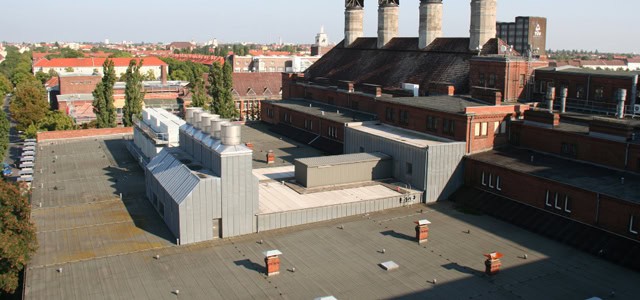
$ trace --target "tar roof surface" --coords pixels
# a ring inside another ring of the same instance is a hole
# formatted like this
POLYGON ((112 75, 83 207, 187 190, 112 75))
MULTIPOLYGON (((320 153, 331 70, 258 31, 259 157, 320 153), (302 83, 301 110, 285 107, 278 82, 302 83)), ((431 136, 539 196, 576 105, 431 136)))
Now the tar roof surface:
POLYGON ((177 299, 173 291, 178 290, 180 299, 313 299, 317 297, 332 295, 339 299, 535 299, 541 298, 584 299, 595 296, 606 297, 614 290, 619 299, 634 299, 640 292, 640 274, 609 263, 519 228, 486 216, 465 215, 446 204, 439 204, 420 211, 423 206, 415 206, 334 221, 250 235, 239 238, 104 257, 83 261, 29 269, 25 299, 177 299), (276 249, 282 251, 280 275, 264 277, 263 251, 276 249), (493 251, 503 252, 501 273, 493 277, 484 276, 484 254, 493 251), (420 245, 413 241, 415 221, 425 218, 431 221, 428 243, 420 245), (385 271, 377 265, 387 261, 395 261, 401 267, 393 271, 385 271), (518 258, 526 252, 528 259, 518 258), (55 270, 60 267, 64 268, 61 274, 55 270), (437 278, 437 284, 430 283, 437 278))
POLYGON ((148 201, 144 197, 144 174, 127 150, 123 139, 97 139, 92 138, 72 141, 39 142, 38 147, 43 147, 37 152, 32 197, 32 220, 36 225, 39 248, 28 267, 30 269, 36 269, 48 266, 163 247, 172 244, 173 237, 148 201), (122 192, 123 200, 119 199, 122 192))
POLYGON ((474 100, 468 97, 443 95, 441 96, 415 97, 382 97, 375 99, 378 101, 404 105, 414 107, 446 112, 464 114, 467 107, 489 106, 489 104, 474 100))
POLYGON ((549 72, 554 73, 554 72, 567 74, 586 75, 597 75, 614 77, 618 77, 633 78, 639 75, 640 72, 617 71, 607 70, 596 70, 588 68, 568 67, 548 67, 536 69, 536 71, 549 72))
POLYGON ((472 159, 499 166, 540 177, 549 179, 580 188, 593 191, 625 200, 638 203, 640 202, 640 176, 593 165, 547 155, 531 151, 512 148, 503 148, 505 149, 496 150, 470 156, 471 160, 472 159), (621 177, 625 177, 625 184, 621 183, 621 177), (530 162, 532 154, 534 157, 534 163, 530 162))
POLYGON ((321 118, 337 122, 344 123, 354 122, 371 121, 377 118, 374 114, 370 114, 325 104, 318 102, 301 99, 292 99, 288 100, 272 101, 273 105, 285 108, 315 116, 321 118))
POLYGON ((260 168, 283 166, 291 166, 296 158, 303 158, 321 156, 326 154, 305 144, 299 143, 288 138, 280 135, 271 131, 271 126, 261 122, 253 122, 242 127, 242 131, 241 138, 243 143, 251 143, 253 146, 253 169, 260 168), (267 164, 266 157, 269 150, 274 152, 276 158, 274 164, 267 164))

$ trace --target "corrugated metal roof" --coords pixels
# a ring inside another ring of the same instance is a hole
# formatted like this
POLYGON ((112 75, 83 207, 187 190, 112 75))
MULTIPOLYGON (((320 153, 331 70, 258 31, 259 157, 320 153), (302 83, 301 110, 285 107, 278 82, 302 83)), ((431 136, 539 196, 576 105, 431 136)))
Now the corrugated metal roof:
POLYGON ((159 156, 157 156, 149 163, 148 168, 164 189, 168 192, 171 197, 177 204, 181 204, 184 200, 200 182, 201 178, 196 175, 187 167, 164 149, 159 156))
POLYGON ((297 159, 296 161, 305 165, 309 167, 315 167, 332 165, 347 164, 375 161, 383 160, 392 158, 390 156, 383 153, 377 152, 372 153, 359 153, 342 155, 328 156, 315 157, 309 158, 297 159))

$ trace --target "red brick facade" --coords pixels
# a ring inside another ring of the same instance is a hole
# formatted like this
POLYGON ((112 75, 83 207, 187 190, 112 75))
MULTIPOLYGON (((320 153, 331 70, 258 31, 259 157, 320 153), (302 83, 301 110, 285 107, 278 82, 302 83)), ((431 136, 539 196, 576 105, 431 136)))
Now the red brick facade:
POLYGON ((94 137, 100 136, 119 135, 133 135, 133 128, 129 127, 121 127, 119 128, 90 129, 80 130, 58 131, 45 132, 41 132, 37 134, 37 141, 39 142, 55 140, 72 139, 94 137))
POLYGON ((263 102, 261 106, 261 120, 264 122, 275 125, 281 123, 289 125, 308 132, 316 134, 331 140, 335 140, 340 142, 344 142, 344 124, 339 122, 331 121, 321 117, 307 114, 275 105, 269 102, 263 102))
POLYGON ((511 126, 511 140, 514 145, 534 150, 562 156, 622 170, 640 172, 640 144, 619 142, 605 139, 592 137, 584 133, 577 133, 542 127, 525 125, 523 122, 514 122, 511 126))
MULTIPOLYGON (((529 109, 528 105, 516 104, 512 105, 486 106, 467 107, 463 113, 449 112, 415 106, 398 104, 375 96, 374 91, 375 86, 362 86, 354 90, 354 84, 346 81, 341 83, 336 87, 315 84, 307 82, 302 75, 294 74, 283 74, 283 99, 307 99, 344 108, 375 114, 382 123, 458 141, 467 141, 467 153, 483 152, 508 143, 508 125, 512 119, 529 109), (406 121, 401 121, 399 114, 407 114, 406 121)), ((269 123, 276 124, 281 120, 266 115, 267 111, 265 106, 262 110, 262 119, 269 123)), ((450 88, 445 85, 432 85, 439 92, 449 92, 450 88)), ((294 117, 293 125, 304 130, 304 123, 297 124, 294 117)), ((305 118, 303 114, 297 117, 303 122, 305 118)), ((340 129, 339 137, 344 129, 340 129)))
POLYGON ((640 204, 625 201, 591 191, 571 186, 566 184, 525 173, 518 172, 505 167, 482 162, 469 157, 465 162, 465 185, 488 191, 524 204, 575 220, 579 222, 594 226, 632 238, 640 240, 640 235, 631 233, 629 229, 631 215, 639 216, 637 222, 640 222, 640 204), (547 190, 550 194, 547 199, 547 190), (558 201, 555 200, 558 193, 558 201))
POLYGON ((90 94, 94 91, 96 86, 101 80, 101 76, 87 76, 59 76, 59 81, 60 95, 75 94, 90 94))
POLYGON ((544 100, 548 87, 556 87, 556 105, 558 102, 561 88, 565 87, 568 89, 567 104, 569 110, 599 111, 604 112, 614 113, 617 105, 616 93, 621 89, 627 90, 627 105, 637 104, 637 100, 633 96, 637 97, 638 81, 637 75, 633 73, 623 72, 612 72, 592 71, 581 69, 556 69, 547 68, 535 71, 535 79, 534 98, 538 100, 544 100))
POLYGON ((471 67, 469 76, 470 80, 471 94, 474 98, 483 100, 496 105, 496 98, 502 100, 499 102, 516 102, 520 99, 528 99, 527 86, 532 74, 535 69, 548 66, 548 62, 543 60, 528 61, 522 58, 504 57, 479 56, 470 60, 471 67))

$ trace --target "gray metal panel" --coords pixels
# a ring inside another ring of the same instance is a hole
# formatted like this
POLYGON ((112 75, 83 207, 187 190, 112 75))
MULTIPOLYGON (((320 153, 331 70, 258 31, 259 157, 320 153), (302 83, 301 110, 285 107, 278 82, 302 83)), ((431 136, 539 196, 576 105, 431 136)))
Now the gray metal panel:
MULTIPOLYGON (((335 165, 328 165, 317 167, 306 167, 306 179, 303 180, 308 188, 324 186, 363 182, 379 179, 389 178, 392 177, 392 161, 386 154, 384 159, 370 160, 361 160, 357 162, 347 163, 343 163, 335 165)), ((300 169, 304 169, 304 165, 300 165, 296 164, 296 172, 300 169)), ((303 176, 296 173, 296 178, 303 176)))
POLYGON ((414 188, 422 190, 426 190, 426 168, 427 148, 420 148, 397 141, 386 139, 382 137, 363 132, 347 127, 345 129, 345 140, 344 147, 345 153, 358 153, 362 148, 367 152, 381 152, 393 157, 393 177, 399 180, 409 184, 414 188), (412 172, 408 175, 408 168, 407 163, 412 164, 412 172))
POLYGON ((464 157, 466 144, 462 142, 457 143, 450 143, 437 145, 429 147, 428 164, 427 169, 428 175, 427 189, 425 193, 425 198, 427 203, 446 199, 458 189, 463 183, 463 165, 462 161, 464 157))
POLYGON ((274 213, 257 215, 257 226, 259 232, 264 231, 295 226, 322 221, 330 220, 393 208, 419 203, 423 193, 412 193, 399 196, 370 200, 327 206, 296 210, 274 213))
POLYGON ((390 159, 391 157, 383 153, 377 152, 371 153, 356 153, 341 155, 326 156, 322 156, 307 158, 297 159, 296 161, 308 167, 317 167, 329 165, 348 164, 360 163, 365 162, 374 162, 386 159, 390 159))
POLYGON ((252 173, 252 152, 242 150, 239 152, 227 152, 221 159, 222 220, 222 231, 223 237, 231 237, 250 233, 254 232, 254 217, 258 209, 258 187, 255 177, 252 173))

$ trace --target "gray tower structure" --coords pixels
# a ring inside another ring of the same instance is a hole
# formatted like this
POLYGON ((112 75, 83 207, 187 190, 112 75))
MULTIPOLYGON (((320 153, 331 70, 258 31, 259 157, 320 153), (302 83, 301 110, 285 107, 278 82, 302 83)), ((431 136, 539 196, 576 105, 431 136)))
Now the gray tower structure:
POLYGON ((496 26, 497 0, 471 0, 471 13, 470 36, 470 40, 469 49, 472 51, 480 50, 489 40, 496 37, 496 26))
POLYGON ((419 17, 420 22, 419 27, 419 48, 422 49, 426 48, 434 40, 442 36, 442 25, 443 5, 442 0, 420 0, 419 17))
POLYGON ((364 0, 345 0, 345 31, 344 48, 348 47, 356 41, 356 40, 364 35, 364 0))
POLYGON ((399 0, 379 0, 378 17, 378 42, 377 44, 378 48, 382 48, 393 38, 397 37, 399 28, 399 0))

